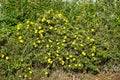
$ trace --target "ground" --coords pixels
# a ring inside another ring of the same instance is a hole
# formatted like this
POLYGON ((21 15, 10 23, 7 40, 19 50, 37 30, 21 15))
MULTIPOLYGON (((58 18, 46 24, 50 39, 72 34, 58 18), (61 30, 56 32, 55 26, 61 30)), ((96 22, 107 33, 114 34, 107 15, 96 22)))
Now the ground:
POLYGON ((84 73, 86 74, 82 73, 76 73, 78 74, 67 73, 63 71, 59 70, 54 72, 53 72, 50 77, 41 77, 35 76, 37 77, 33 79, 36 80, 120 80, 120 73, 116 73, 106 72, 102 72, 96 75, 88 74, 84 73))

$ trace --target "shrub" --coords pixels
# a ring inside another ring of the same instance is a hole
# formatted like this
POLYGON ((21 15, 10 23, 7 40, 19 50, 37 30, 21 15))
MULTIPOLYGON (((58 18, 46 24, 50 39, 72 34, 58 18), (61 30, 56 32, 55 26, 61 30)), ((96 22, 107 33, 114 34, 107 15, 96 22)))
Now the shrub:
MULTIPOLYGON (((47 75, 52 71, 57 69, 59 68, 63 68, 64 70, 81 71, 87 71, 96 72, 94 73, 101 71, 103 65, 109 62, 109 61, 113 61, 114 63, 118 64, 120 56, 119 53, 119 40, 118 42, 119 37, 118 30, 117 30, 119 25, 118 20, 119 22, 119 18, 117 14, 118 12, 113 13, 116 17, 111 18, 107 16, 107 12, 109 11, 104 9, 104 7, 107 9, 107 7, 101 5, 98 6, 97 9, 93 8, 97 5, 91 5, 90 3, 91 8, 87 8, 88 4, 87 6, 86 4, 81 6, 81 8, 77 7, 77 9, 72 10, 70 14, 69 11, 64 12, 64 10, 57 11, 53 9, 48 10, 44 10, 44 13, 37 13, 36 18, 36 20, 26 19, 22 22, 21 21, 15 26, 15 30, 11 35, 7 37, 3 36, 0 36, 0 42, 4 44, 4 39, 8 41, 3 45, 0 44, 0 49, 1 47, 0 54, 1 58, 0 59, 0 68, 3 74, 7 76, 11 76, 13 74, 17 76, 16 78, 26 79, 26 78, 30 79, 35 75, 33 70, 37 68, 42 68, 44 73, 47 75), (102 14, 100 10, 104 10, 104 12, 102 14), (69 12, 69 17, 65 14, 69 12), (115 36, 110 36, 113 35, 115 36)), ((66 7, 66 9, 70 7, 66 7)))

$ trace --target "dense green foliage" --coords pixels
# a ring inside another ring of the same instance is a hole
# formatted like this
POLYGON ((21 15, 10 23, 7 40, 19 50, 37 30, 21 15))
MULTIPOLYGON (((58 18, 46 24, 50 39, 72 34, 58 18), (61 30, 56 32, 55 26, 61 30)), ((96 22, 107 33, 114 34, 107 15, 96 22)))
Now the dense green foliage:
POLYGON ((106 2, 102 1, 98 3, 85 4, 81 3, 82 4, 70 3, 65 3, 61 1, 51 1, 45 0, 41 1, 29 0, 7 0, 7 2, 1 2, 3 6, 1 14, 2 18, 0 20, 0 70, 2 75, 3 73, 7 77, 11 77, 15 79, 21 78, 22 79, 32 79, 34 76, 34 70, 38 68, 44 70, 40 73, 45 73, 47 76, 52 71, 61 68, 65 70, 78 71, 76 72, 83 71, 89 71, 94 73, 98 72, 102 70, 102 66, 109 62, 110 62, 114 65, 118 65, 120 61, 120 33, 120 6, 119 7, 120 2, 116 2, 116 5, 113 4, 109 5, 105 5, 106 2))

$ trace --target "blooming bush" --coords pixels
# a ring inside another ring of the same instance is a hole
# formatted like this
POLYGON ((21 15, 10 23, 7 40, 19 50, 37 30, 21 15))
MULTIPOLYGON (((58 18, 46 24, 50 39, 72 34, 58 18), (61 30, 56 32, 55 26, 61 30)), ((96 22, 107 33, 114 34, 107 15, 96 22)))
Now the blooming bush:
MULTIPOLYGON (((114 29, 109 26, 119 26, 119 23, 116 24, 115 22, 119 22, 119 17, 107 18, 106 14, 107 12, 106 10, 105 12, 98 15, 97 13, 101 13, 95 9, 94 10, 94 5, 91 5, 91 8, 87 9, 87 5, 83 5, 80 9, 81 11, 80 13, 78 9, 73 10, 73 13, 68 16, 70 17, 66 16, 67 10, 65 14, 61 11, 56 11, 52 9, 46 10, 44 10, 44 13, 37 13, 36 18, 37 16, 37 19, 32 21, 32 20, 27 19, 26 18, 24 22, 20 22, 15 26, 15 30, 11 35, 10 33, 10 37, 0 36, 2 39, 0 37, 0 42, 3 43, 7 38, 6 44, 0 44, 0 57, 0 68, 1 72, 7 76, 9 76, 13 74, 16 75, 16 79, 20 78, 21 79, 33 79, 31 78, 35 75, 34 73, 34 69, 39 68, 43 68, 43 73, 46 75, 50 74, 50 72, 59 68, 61 68, 65 70, 79 71, 83 72, 84 71, 89 72, 87 71, 96 72, 94 73, 101 71, 102 67, 100 67, 110 61, 114 61, 117 65, 118 64, 120 56, 117 50, 115 52, 114 50, 116 46, 118 46, 118 44, 117 43, 114 47, 115 42, 114 41, 118 42, 118 41, 114 39, 118 37, 111 37, 110 33, 111 35, 117 35, 113 32, 117 30, 111 30, 114 29), (109 21, 112 21, 113 24, 110 24, 109 21), (102 20, 106 18, 110 20, 102 20), (93 10, 93 12, 90 11, 93 10), (76 13, 74 13, 75 10, 76 13)), ((99 5, 98 10, 100 6, 99 5)))

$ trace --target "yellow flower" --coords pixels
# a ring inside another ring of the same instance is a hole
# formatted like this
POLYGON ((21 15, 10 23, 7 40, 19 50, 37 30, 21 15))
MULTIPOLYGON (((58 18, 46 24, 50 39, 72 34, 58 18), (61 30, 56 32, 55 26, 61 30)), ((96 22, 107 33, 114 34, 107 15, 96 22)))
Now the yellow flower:
POLYGON ((31 74, 34 72, 30 71, 28 72, 31 74))
POLYGON ((49 58, 45 56, 45 59, 49 58))
POLYGON ((59 51, 60 50, 56 50, 57 54, 59 51))
POLYGON ((51 43, 52 43, 52 40, 49 39, 48 41, 51 43))
POLYGON ((66 29, 66 27, 63 27, 63 29, 66 29))
POLYGON ((49 29, 52 30, 53 28, 51 25, 49 29))
POLYGON ((92 52, 91 56, 95 56, 94 52, 93 54, 92 52))
POLYGON ((22 36, 19 36, 18 39, 22 39, 22 36))
POLYGON ((23 59, 19 60, 22 62, 23 62, 23 59))
POLYGON ((31 70, 30 66, 29 68, 28 66, 28 70, 31 70))
POLYGON ((70 58, 74 57, 72 56, 74 55, 69 55, 70 58))
POLYGON ((83 65, 79 63, 78 65, 79 67, 83 65))
POLYGON ((54 28, 54 30, 57 30, 57 28, 54 28))
POLYGON ((50 20, 47 20, 47 23, 50 24, 50 20))
POLYGON ((75 50, 77 50, 76 46, 74 49, 75 50))
POLYGON ((77 64, 75 64, 75 67, 77 67, 77 64))
POLYGON ((46 53, 50 56, 52 54, 50 53, 46 53))
POLYGON ((61 44, 59 43, 58 41, 57 45, 61 44))
POLYGON ((93 49, 96 49, 96 46, 93 46, 93 49))
POLYGON ((8 60, 9 58, 7 55, 5 59, 8 60))
POLYGON ((76 42, 74 41, 73 40, 72 45, 75 45, 76 42))
POLYGON ((27 25, 26 29, 27 29, 31 26, 27 25))
POLYGON ((47 43, 46 48, 49 48, 49 45, 47 43))
POLYGON ((52 64, 52 62, 51 58, 48 58, 47 62, 48 60, 48 63, 52 64))
POLYGON ((66 42, 66 40, 63 40, 63 42, 66 42))
POLYGON ((85 45, 81 43, 82 44, 78 44, 82 47, 85 45))
POLYGON ((39 31, 36 29, 35 32, 36 33, 39 31))
POLYGON ((63 43, 60 45, 64 46, 66 44, 63 43))
POLYGON ((3 54, 2 53, 1 58, 4 58, 5 55, 3 54))
POLYGON ((43 22, 47 20, 46 19, 44 16, 41 21, 43 22))
POLYGON ((69 58, 70 57, 66 57, 67 61, 69 58))
POLYGON ((86 54, 83 50, 82 55, 86 56, 86 54))
POLYGON ((56 16, 61 17, 62 17, 62 14, 61 13, 56 16))
POLYGON ((62 59, 63 58, 59 58, 60 62, 62 59))
POLYGON ((56 53, 57 58, 58 56, 60 55, 56 53))
POLYGON ((77 60, 75 59, 77 58, 73 58, 73 61, 77 60))
POLYGON ((58 41, 58 39, 55 40, 58 41))
POLYGON ((33 23, 35 22, 30 22, 31 25, 35 24, 33 23))
POLYGON ((20 30, 22 26, 22 24, 20 22, 17 26, 17 30, 20 30))
POLYGON ((90 41, 93 42, 94 40, 95 39, 91 38, 90 41))
POLYGON ((38 29, 41 29, 43 27, 39 26, 38 29))
POLYGON ((67 36, 64 36, 64 39, 67 39, 67 36))
POLYGON ((40 43, 42 41, 38 40, 37 39, 37 43, 40 43))
POLYGON ((93 52, 97 51, 96 50, 96 46, 93 46, 91 50, 93 52))
POLYGON ((90 39, 89 35, 88 37, 87 35, 87 39, 90 39))
POLYGON ((96 30, 92 29, 91 28, 91 32, 94 32, 96 30))
POLYGON ((40 37, 43 38, 43 34, 40 34, 40 37))
POLYGON ((48 75, 48 71, 45 71, 45 75, 48 75))
POLYGON ((25 73, 24 77, 26 78, 27 76, 25 73))
POLYGON ((58 49, 60 49, 59 45, 57 48, 58 49))
POLYGON ((97 60, 97 58, 95 57, 93 57, 93 60, 97 60))
POLYGON ((48 62, 51 64, 54 62, 52 61, 48 62))
POLYGON ((68 20, 65 19, 65 22, 68 23, 68 20))
POLYGON ((77 36, 78 35, 74 35, 75 39, 77 36))
POLYGON ((31 22, 30 21, 26 21, 27 24, 31 22))
POLYGON ((69 69, 71 66, 72 65, 68 65, 69 69))
POLYGON ((20 39, 19 41, 20 43, 24 43, 24 40, 20 39))
POLYGON ((21 27, 17 27, 17 30, 20 30, 21 27))
POLYGON ((34 47, 37 47, 37 44, 35 42, 33 43, 34 47))
POLYGON ((64 65, 65 62, 62 60, 61 64, 64 65))
POLYGON ((38 33, 40 34, 44 32, 44 30, 40 30, 38 33))

